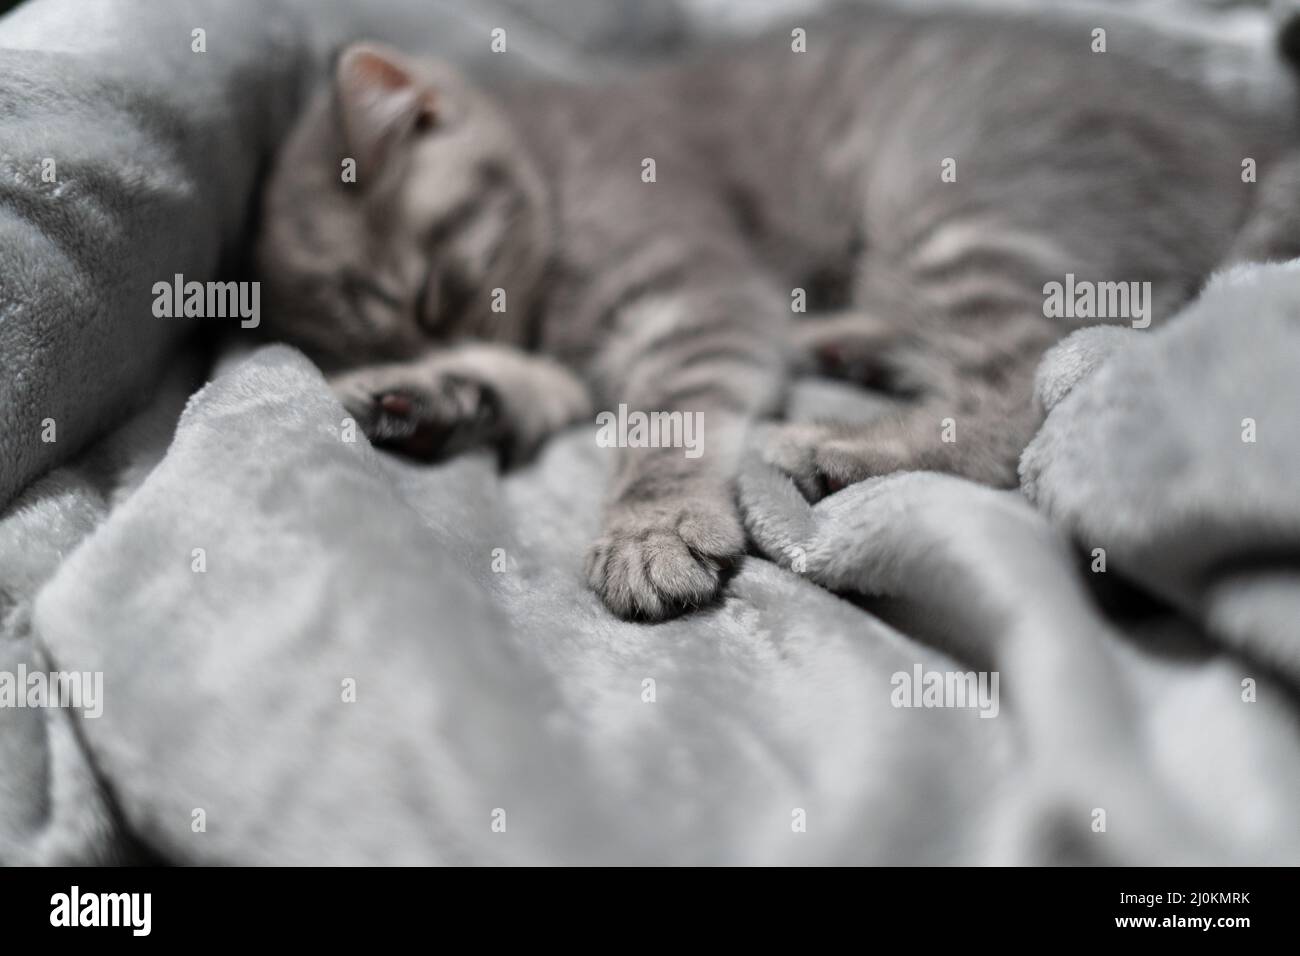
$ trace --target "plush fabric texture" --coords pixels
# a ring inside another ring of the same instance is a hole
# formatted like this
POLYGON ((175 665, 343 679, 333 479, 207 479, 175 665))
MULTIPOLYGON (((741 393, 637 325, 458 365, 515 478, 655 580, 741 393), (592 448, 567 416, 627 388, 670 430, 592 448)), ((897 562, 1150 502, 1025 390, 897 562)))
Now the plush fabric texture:
MULTIPOLYGON (((233 333, 212 363, 183 321, 152 316, 150 285, 179 271, 199 279, 237 268, 257 173, 329 49, 351 35, 396 39, 486 69, 489 29, 505 25, 520 68, 592 77, 711 29, 748 29, 751 7, 718 3, 507 3, 188 0, 141 9, 123 0, 35 0, 0 23, 0 499, 0 666, 103 672, 103 715, 0 707, 0 863, 1299 863, 1299 499, 1300 269, 1255 266, 1221 276, 1174 322, 1158 330, 1086 329, 1067 339, 1043 361, 1038 392, 1050 414, 1022 462, 1022 492, 995 491, 935 474, 888 475, 810 505, 754 456, 738 484, 753 549, 716 605, 654 627, 614 620, 583 583, 583 551, 595 532, 608 460, 590 425, 569 429, 528 466, 502 475, 485 453, 430 468, 380 453, 345 431, 343 409, 300 353, 233 333), (897 675, 997 671, 998 710, 895 707, 897 675), (57 157, 59 184, 41 184, 38 156, 57 157), (207 29, 208 54, 190 53, 192 28, 207 29), (57 442, 40 441, 44 418, 57 420, 57 442)), ((867 418, 889 407, 880 396, 809 380, 790 396, 791 418, 867 418)))
POLYGON ((1177 322, 1149 337, 1134 330, 1089 329, 1077 332, 1048 355, 1039 373, 1039 395, 1051 411, 1049 422, 1023 456, 1021 472, 1025 493, 1046 515, 1086 548, 1103 547, 1141 584, 1203 623, 1217 638, 1276 669, 1294 683, 1300 681, 1300 507, 1295 476, 1300 474, 1300 384, 1296 377, 1300 331, 1300 263, 1238 267, 1216 276, 1177 322))

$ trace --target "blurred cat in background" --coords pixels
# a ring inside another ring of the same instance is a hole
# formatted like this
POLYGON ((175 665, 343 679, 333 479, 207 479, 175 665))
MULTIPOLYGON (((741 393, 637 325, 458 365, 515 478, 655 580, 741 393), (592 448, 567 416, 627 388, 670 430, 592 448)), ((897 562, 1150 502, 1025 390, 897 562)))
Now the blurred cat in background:
MULTIPOLYGON (((1139 40, 1094 54, 1088 28, 1035 17, 880 8, 807 26, 805 50, 786 32, 600 88, 538 84, 481 90, 451 68, 368 43, 351 46, 338 59, 330 87, 312 102, 277 158, 267 189, 257 252, 269 324, 322 363, 345 406, 374 442, 429 459, 488 444, 517 462, 556 430, 610 408, 701 414, 706 454, 688 458, 680 448, 619 448, 600 536, 586 560, 590 583, 616 614, 655 620, 710 601, 746 544, 731 488, 735 457, 751 421, 778 413, 789 372, 802 366, 890 390, 909 399, 898 413, 867 425, 784 425, 773 430, 765 452, 812 500, 875 474, 930 468, 1001 486, 1014 485, 1018 456, 1039 422, 1031 385, 1040 353, 1075 325, 1044 317, 1046 282, 1149 282, 1157 322, 1179 306, 1225 258, 1240 255, 1256 187, 1241 176, 1246 157, 1266 176, 1295 136, 1290 123, 1245 107, 1228 112, 1197 88, 1141 61, 1139 40), (805 290, 814 316, 793 314, 794 289, 805 290), (957 441, 943 441, 944 420, 954 421, 957 441)), ((1248 240, 1250 255, 1269 255, 1276 231, 1248 240)))

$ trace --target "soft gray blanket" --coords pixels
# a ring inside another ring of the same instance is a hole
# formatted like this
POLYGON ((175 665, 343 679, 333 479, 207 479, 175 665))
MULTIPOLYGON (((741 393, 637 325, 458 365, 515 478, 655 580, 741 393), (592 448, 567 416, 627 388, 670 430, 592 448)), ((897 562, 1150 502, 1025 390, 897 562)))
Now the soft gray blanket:
MULTIPOLYGON (((754 457, 739 486, 754 549, 716 606, 662 625, 617 622, 582 584, 582 552, 595 531, 607 457, 585 425, 558 437, 532 466, 501 476, 485 454, 427 468, 343 440, 343 412, 310 362, 284 346, 228 345, 212 369, 192 349, 166 359, 184 331, 150 315, 148 288, 176 270, 204 276, 222 265, 242 231, 257 167, 285 125, 312 65, 345 35, 388 35, 446 51, 476 48, 501 16, 539 71, 614 69, 620 50, 668 44, 709 6, 556 4, 543 24, 525 6, 385 1, 379 4, 179 2, 138 12, 132 35, 63 31, 73 3, 40 0, 0 23, 0 122, 17 133, 0 141, 0 498, 13 498, 0 518, 0 670, 102 672, 102 712, 0 707, 0 862, 147 860, 208 863, 680 863, 1299 862, 1300 683, 1300 268, 1260 266, 1220 278, 1178 320, 1159 330, 1080 330, 1044 360, 1038 389, 1051 415, 1022 462, 1022 492, 997 492, 937 474, 896 475, 854 486, 812 507, 754 457), (996 671, 997 709, 897 707, 896 675, 996 671), (60 195, 43 197, 31 173, 41 155, 68 156, 60 195), (189 30, 208 19, 208 49, 228 59, 194 73, 189 30), (182 53, 141 58, 175 33, 182 53), (133 395, 142 410, 106 433, 133 395), (57 420, 57 443, 38 440, 45 417, 57 420)), ((830 383, 805 382, 792 398, 791 417, 870 416, 880 402, 830 383)), ((104 24, 121 24, 127 0, 104 0, 104 24)))

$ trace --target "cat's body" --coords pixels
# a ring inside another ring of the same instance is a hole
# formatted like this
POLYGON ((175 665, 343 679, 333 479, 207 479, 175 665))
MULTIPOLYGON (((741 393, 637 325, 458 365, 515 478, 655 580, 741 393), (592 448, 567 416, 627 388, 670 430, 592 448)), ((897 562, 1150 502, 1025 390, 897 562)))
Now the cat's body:
POLYGON ((348 371, 335 382, 371 436, 426 455, 488 441, 524 455, 549 432, 600 408, 701 412, 707 453, 693 460, 679 448, 619 449, 603 534, 587 562, 591 583, 617 613, 657 618, 710 599, 745 543, 730 490, 731 466, 750 422, 778 411, 789 366, 811 355, 814 364, 912 395, 904 411, 872 426, 783 426, 767 452, 811 496, 894 469, 935 468, 996 484, 1012 484, 1019 452, 1038 423, 1030 386, 1040 352, 1077 324, 1044 318, 1044 285, 1055 280, 1150 282, 1157 322, 1186 300, 1231 252, 1257 196, 1241 165, 1249 157, 1265 177, 1295 135, 1289 124, 1244 110, 1228 113, 1201 92, 1122 52, 1094 53, 1086 27, 972 14, 923 15, 884 9, 807 27, 807 52, 795 52, 788 33, 605 88, 513 86, 484 97, 454 75, 363 47, 342 58, 333 102, 318 102, 283 153, 270 187, 261 258, 283 332, 325 357, 356 364, 383 358, 406 361, 348 371), (791 292, 799 287, 839 312, 796 324, 791 292), (357 156, 359 182, 339 183, 340 159, 357 156), (954 421, 957 441, 943 441, 945 419, 954 421), (470 338, 495 344, 446 346, 470 338))

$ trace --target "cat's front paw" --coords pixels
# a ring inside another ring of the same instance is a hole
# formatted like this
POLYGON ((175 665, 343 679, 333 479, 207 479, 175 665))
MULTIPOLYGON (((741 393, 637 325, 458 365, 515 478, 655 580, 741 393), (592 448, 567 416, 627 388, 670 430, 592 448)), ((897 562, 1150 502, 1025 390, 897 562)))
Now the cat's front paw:
POLYGON ((743 555, 745 539, 733 500, 723 495, 615 505, 609 513, 602 536, 592 547, 587 560, 588 581, 612 612, 624 618, 661 620, 707 603, 718 593, 724 573, 743 555))
POLYGON ((500 428, 499 400, 490 386, 471 378, 450 374, 427 377, 402 377, 363 371, 344 376, 333 383, 346 409, 373 443, 422 460, 432 460, 449 457, 469 448, 493 443, 500 428))

